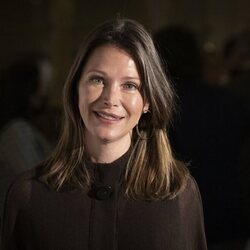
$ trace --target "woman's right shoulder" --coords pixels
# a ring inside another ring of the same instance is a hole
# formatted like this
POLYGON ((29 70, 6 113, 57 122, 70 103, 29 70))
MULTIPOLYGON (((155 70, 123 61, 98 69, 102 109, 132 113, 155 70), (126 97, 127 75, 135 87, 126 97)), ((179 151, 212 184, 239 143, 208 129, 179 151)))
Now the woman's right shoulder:
POLYGON ((25 206, 28 202, 30 198, 32 187, 37 180, 38 173, 41 171, 41 165, 37 167, 33 168, 26 171, 22 173, 15 178, 10 185, 6 194, 5 203, 7 206, 11 203, 12 205, 25 206))
POLYGON ((1 233, 2 245, 6 244, 9 240, 12 241, 13 239, 11 238, 13 234, 16 229, 16 221, 19 217, 20 213, 25 213, 29 214, 31 205, 31 196, 33 192, 33 187, 37 181, 37 172, 39 171, 39 167, 37 167, 32 169, 28 170, 17 176, 14 180, 10 185, 6 195, 5 194, 5 199, 2 214, 1 233))

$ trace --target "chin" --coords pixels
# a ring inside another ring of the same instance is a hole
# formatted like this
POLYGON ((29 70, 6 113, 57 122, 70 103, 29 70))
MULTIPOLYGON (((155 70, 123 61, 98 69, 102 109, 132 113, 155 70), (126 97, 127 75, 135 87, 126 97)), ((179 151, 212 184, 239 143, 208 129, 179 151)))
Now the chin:
POLYGON ((98 138, 101 142, 107 143, 116 142, 120 142, 124 141, 125 142, 127 141, 126 136, 127 135, 115 134, 112 133, 112 134, 99 135, 98 138))
POLYGON ((97 135, 97 137, 100 141, 107 142, 111 142, 116 140, 117 138, 118 137, 112 134, 110 134, 104 133, 106 134, 101 134, 97 135))
POLYGON ((116 137, 112 136, 103 136, 105 137, 100 137, 100 140, 103 142, 107 143, 114 142, 120 140, 116 137))

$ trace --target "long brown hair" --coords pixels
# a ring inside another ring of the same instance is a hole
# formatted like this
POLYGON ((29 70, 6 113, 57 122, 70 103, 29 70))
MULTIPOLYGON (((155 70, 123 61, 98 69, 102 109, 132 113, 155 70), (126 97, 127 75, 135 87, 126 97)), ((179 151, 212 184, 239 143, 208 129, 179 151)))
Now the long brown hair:
POLYGON ((45 181, 51 186, 58 190, 65 184, 69 184, 82 189, 89 189, 91 182, 90 177, 87 170, 84 165, 85 152, 84 143, 84 131, 85 127, 81 118, 78 106, 78 93, 77 88, 81 73, 91 53, 98 47, 104 45, 111 45, 116 46, 126 51, 135 61, 142 83, 142 87, 141 91, 144 99, 149 103, 150 113, 141 116, 138 126, 138 134, 134 128, 132 139, 132 152, 126 169, 125 180, 125 194, 127 197, 143 199, 156 200, 167 198, 173 198, 181 189, 185 183, 186 178, 188 171, 183 164, 174 158, 171 149, 166 130, 170 120, 173 107, 173 102, 174 94, 169 82, 166 78, 157 52, 151 37, 147 32, 142 25, 132 20, 120 18, 100 25, 89 35, 81 47, 65 83, 63 99, 64 107, 64 125, 62 134, 57 146, 54 151, 47 164, 48 170, 45 176, 45 181))

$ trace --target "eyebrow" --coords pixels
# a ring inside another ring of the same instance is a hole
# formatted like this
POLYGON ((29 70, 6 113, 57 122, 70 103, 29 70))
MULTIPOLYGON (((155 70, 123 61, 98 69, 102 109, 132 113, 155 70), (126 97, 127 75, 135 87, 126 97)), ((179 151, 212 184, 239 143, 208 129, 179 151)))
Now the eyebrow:
MULTIPOLYGON (((100 74, 106 76, 108 75, 104 72, 105 71, 94 69, 92 69, 87 72, 85 73, 87 74, 91 74, 95 73, 100 74)), ((140 82, 140 78, 131 76, 126 76, 122 78, 125 80, 139 80, 140 82)))
POLYGON ((94 69, 92 69, 87 72, 86 73, 86 74, 95 73, 99 73, 105 75, 107 74, 103 71, 94 69))

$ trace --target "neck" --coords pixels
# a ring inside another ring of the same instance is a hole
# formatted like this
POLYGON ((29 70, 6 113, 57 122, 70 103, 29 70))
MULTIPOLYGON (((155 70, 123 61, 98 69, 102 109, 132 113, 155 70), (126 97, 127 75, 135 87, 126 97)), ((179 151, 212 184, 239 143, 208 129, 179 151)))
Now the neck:
POLYGON ((131 142, 130 138, 129 138, 125 140, 127 141, 122 140, 121 142, 108 142, 102 141, 97 143, 92 141, 87 145, 85 146, 91 161, 97 163, 110 163, 116 160, 120 157, 125 153, 127 152, 130 146, 131 142))

